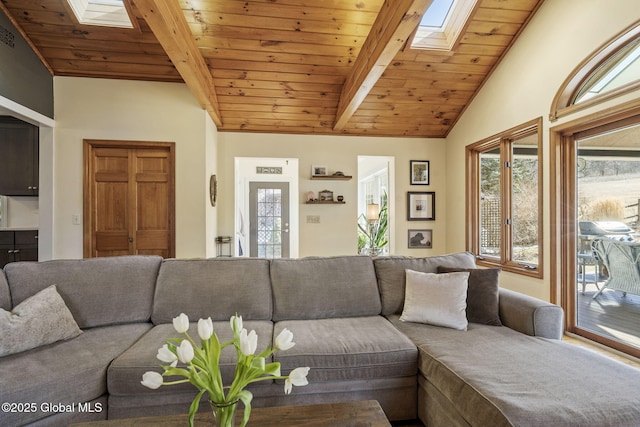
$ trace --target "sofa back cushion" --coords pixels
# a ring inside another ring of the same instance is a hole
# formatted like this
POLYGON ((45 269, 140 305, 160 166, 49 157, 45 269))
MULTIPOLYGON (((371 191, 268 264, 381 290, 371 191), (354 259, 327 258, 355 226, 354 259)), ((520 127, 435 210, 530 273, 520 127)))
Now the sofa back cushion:
POLYGON ((375 270, 381 297, 383 315, 401 314, 404 308, 406 276, 405 270, 410 270, 427 273, 437 273, 437 266, 463 268, 476 268, 474 255, 468 251, 452 254, 421 258, 415 258, 399 256, 381 257, 374 259, 375 270))
POLYGON ((273 321, 365 316, 380 314, 381 304, 372 259, 365 256, 343 256, 341 257, 314 257, 299 259, 275 259, 271 261, 271 277, 274 300, 273 321))
POLYGON ((7 281, 3 270, 0 269, 0 308, 5 310, 10 311, 12 307, 11 301, 11 297, 7 281))
POLYGON ((236 313, 245 319, 256 320, 270 320, 272 312, 272 297, 269 273, 269 260, 250 258, 213 258, 209 259, 177 260, 164 260, 160 269, 153 306, 152 323, 157 324, 172 323, 172 319, 182 313, 187 314, 191 321, 210 317, 214 320, 227 320, 236 313))
POLYGON ((57 260, 41 262, 22 262, 6 264, 5 270, 14 306, 48 286, 55 285, 80 328, 84 328, 123 323, 148 322, 151 315, 153 296, 158 271, 162 258, 157 256, 122 256, 73 260, 57 260))

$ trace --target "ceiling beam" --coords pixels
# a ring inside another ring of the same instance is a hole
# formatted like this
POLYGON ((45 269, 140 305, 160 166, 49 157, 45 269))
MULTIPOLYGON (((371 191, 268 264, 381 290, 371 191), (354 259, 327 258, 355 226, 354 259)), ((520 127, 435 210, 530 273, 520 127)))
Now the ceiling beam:
POLYGON ((223 126, 214 84, 212 76, 204 59, 200 52, 189 26, 177 0, 133 0, 136 6, 160 43, 183 79, 203 109, 207 111, 214 122, 219 127, 223 126))
POLYGON ((385 0, 383 5, 344 84, 338 106, 334 130, 341 130, 354 114, 395 56, 418 25, 422 16, 433 0, 385 0))

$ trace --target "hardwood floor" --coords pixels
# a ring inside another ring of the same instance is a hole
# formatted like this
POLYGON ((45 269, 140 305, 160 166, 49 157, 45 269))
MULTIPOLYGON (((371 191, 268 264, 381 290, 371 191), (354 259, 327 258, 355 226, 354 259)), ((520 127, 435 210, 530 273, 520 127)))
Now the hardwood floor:
POLYGON ((563 341, 578 346, 586 348, 621 362, 640 369, 640 360, 630 357, 632 356, 623 355, 605 347, 594 343, 578 336, 568 334, 563 337, 563 341))

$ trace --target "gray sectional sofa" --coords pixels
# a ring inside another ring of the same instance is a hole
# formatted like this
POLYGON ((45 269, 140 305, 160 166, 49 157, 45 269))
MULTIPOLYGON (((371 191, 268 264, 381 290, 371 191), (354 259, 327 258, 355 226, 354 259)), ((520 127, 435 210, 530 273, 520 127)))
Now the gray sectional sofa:
MULTIPOLYGON (((475 268, 474 257, 470 252, 424 258, 355 256, 272 260, 233 258, 170 260, 149 256, 123 257, 8 264, 0 276, 0 308, 10 311, 34 294, 54 284, 82 332, 79 336, 0 357, 0 426, 59 426, 78 421, 187 412, 196 390, 187 384, 150 390, 139 383, 146 370, 161 370, 155 353, 167 338, 177 336, 171 319, 184 311, 192 321, 211 316, 220 339, 230 338, 229 317, 236 313, 242 315, 246 329, 256 329, 261 349, 285 327, 294 332, 294 348, 274 355, 285 373, 297 366, 310 366, 308 386, 295 388, 291 395, 284 395, 282 383, 263 382, 253 386, 253 407, 373 399, 378 400, 390 420, 420 419, 428 426, 640 426, 640 371, 561 341, 563 326, 563 311, 555 305, 504 289, 499 290, 500 326, 472 323, 464 330, 400 321, 405 299, 405 270, 434 273, 440 268, 475 268)), ((223 378, 233 376, 233 352, 223 353, 223 378)))

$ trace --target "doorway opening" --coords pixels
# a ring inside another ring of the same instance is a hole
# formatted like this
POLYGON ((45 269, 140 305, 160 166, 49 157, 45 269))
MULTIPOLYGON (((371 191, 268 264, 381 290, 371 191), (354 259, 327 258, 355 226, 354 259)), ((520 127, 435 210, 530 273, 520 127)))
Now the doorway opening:
POLYGON ((640 123, 622 123, 622 127, 613 129, 608 126, 576 134, 577 159, 576 164, 577 213, 577 252, 576 327, 615 341, 640 349, 640 238, 638 221, 640 194, 640 147, 637 142, 640 135, 640 123))
POLYGON ((391 156, 358 156, 358 253, 366 253, 372 255, 387 255, 395 252, 395 211, 394 194, 395 158, 391 156))
POLYGON ((298 192, 298 159, 278 158, 255 158, 237 157, 235 161, 235 225, 234 256, 266 258, 279 258, 298 257, 299 249, 298 239, 299 235, 298 192))
MULTIPOLYGON (((638 217, 638 201, 640 197, 640 105, 636 102, 631 105, 612 109, 552 128, 551 137, 555 149, 551 161, 552 169, 558 172, 556 177, 552 175, 552 187, 555 191, 552 215, 557 215, 559 220, 551 232, 557 238, 559 255, 558 276, 560 283, 559 296, 566 313, 567 331, 573 333, 636 357, 640 357, 640 239, 638 217)), ((556 286, 552 282, 552 296, 556 286)))

